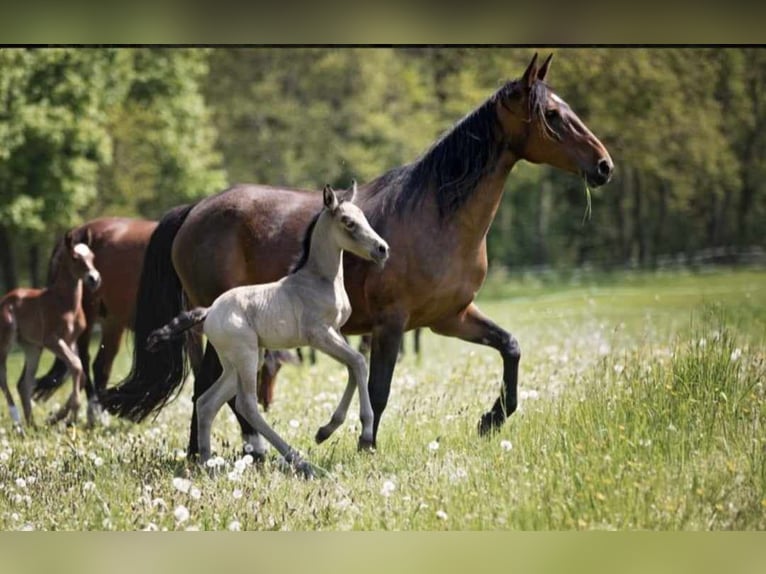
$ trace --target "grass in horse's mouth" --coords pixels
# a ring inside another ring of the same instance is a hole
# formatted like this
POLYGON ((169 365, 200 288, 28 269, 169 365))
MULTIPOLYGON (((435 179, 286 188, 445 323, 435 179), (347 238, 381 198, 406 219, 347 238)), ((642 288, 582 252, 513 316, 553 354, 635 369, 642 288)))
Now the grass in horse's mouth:
POLYGON ((583 178, 585 188, 586 202, 586 207, 582 222, 584 224, 586 220, 590 220, 591 218, 592 211, 591 192, 588 185, 587 180, 583 178))

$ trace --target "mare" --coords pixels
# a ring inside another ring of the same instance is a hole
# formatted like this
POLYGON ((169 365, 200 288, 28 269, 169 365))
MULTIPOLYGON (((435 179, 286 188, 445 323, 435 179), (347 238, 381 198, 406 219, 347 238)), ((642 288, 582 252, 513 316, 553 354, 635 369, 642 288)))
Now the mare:
MULTIPOLYGON (((614 166, 607 149, 560 96, 546 83, 551 57, 540 66, 535 55, 520 78, 506 83, 431 146, 417 161, 392 169, 360 187, 356 202, 377 232, 390 244, 392 255, 384 270, 351 255, 344 260, 346 285, 353 311, 343 330, 343 334, 372 334, 368 387, 374 415, 372 442, 376 443, 380 420, 389 398, 391 381, 404 331, 426 326, 436 333, 495 348, 503 360, 503 383, 498 397, 477 426, 481 435, 499 427, 516 410, 520 347, 515 337, 482 313, 473 301, 488 272, 486 236, 497 212, 509 173, 519 160, 549 165, 582 178, 593 188, 609 182, 614 166)), ((238 185, 185 208, 173 210, 162 218, 151 266, 156 272, 140 286, 136 322, 144 325, 143 337, 178 314, 177 292, 183 289, 192 306, 208 305, 223 292, 235 286, 271 282, 288 274, 290 262, 301 249, 301 238, 323 199, 315 192, 256 185, 238 185)), ((130 377, 110 392, 107 408, 120 415, 139 421, 164 405, 183 380, 185 365, 183 346, 177 343, 160 363, 149 352, 136 353, 130 377)), ((213 348, 207 346, 199 378, 195 378, 193 399, 199 397, 221 373, 213 348)), ((188 454, 197 453, 196 417, 193 413, 188 454)), ((241 426, 246 440, 253 429, 241 426)))
POLYGON ((327 439, 344 421, 355 390, 359 393, 361 432, 359 448, 371 448, 373 415, 367 385, 367 366, 363 355, 348 344, 339 331, 351 315, 351 306, 344 286, 343 255, 346 250, 365 260, 377 262, 382 268, 388 256, 388 245, 370 226, 362 211, 353 204, 356 183, 348 200, 339 200, 332 188, 326 186, 323 192, 324 206, 308 226, 302 254, 287 276, 272 283, 236 287, 218 296, 210 307, 200 307, 184 312, 150 334, 147 343, 148 350, 156 349, 159 342, 175 337, 199 323, 203 323, 203 331, 219 356, 224 371, 215 383, 197 399, 198 435, 201 463, 211 457, 210 435, 213 420, 223 405, 236 397, 236 407, 257 432, 276 448, 286 461, 308 476, 313 470, 264 419, 258 410, 257 381, 265 349, 275 350, 307 345, 322 351, 347 366, 349 378, 347 386, 329 423, 317 431, 316 440, 320 443, 327 439))
MULTIPOLYGON (((48 349, 64 362, 73 377, 73 390, 66 404, 50 418, 50 422, 57 422, 67 417, 70 423, 76 422, 79 409, 80 390, 84 382, 83 366, 77 354, 76 343, 78 337, 85 328, 85 318, 81 303, 84 283, 88 289, 96 289, 100 282, 100 275, 94 266, 94 254, 88 246, 91 237, 88 233, 76 243, 70 231, 64 237, 64 251, 60 258, 60 270, 52 284, 44 289, 19 288, 10 292, 0 300, 0 387, 6 398, 14 424, 20 427, 21 421, 7 382, 6 360, 15 339, 22 348, 25 356, 24 367, 18 384, 25 420, 30 427, 34 426, 31 401, 35 375, 43 349, 48 349)), ((94 402, 88 401, 88 423, 93 424, 96 413, 94 402)))
MULTIPOLYGON (((119 350, 124 332, 133 328, 135 304, 146 250, 158 222, 152 220, 118 217, 104 217, 89 221, 71 231, 75 240, 89 232, 91 237, 90 245, 95 257, 94 264, 101 274, 101 286, 95 290, 85 290, 81 299, 86 322, 84 330, 77 340, 77 349, 85 374, 85 387, 88 398, 100 396, 107 386, 115 358, 119 350), (92 365, 93 380, 90 375, 90 343, 93 330, 97 323, 101 323, 101 339, 100 346, 92 365)), ((290 353, 269 353, 264 364, 259 396, 266 411, 273 400, 276 377, 281 365, 293 361, 290 353)), ((57 358, 47 373, 36 381, 33 398, 37 400, 46 400, 63 384, 68 373, 68 367, 63 360, 57 358)), ((58 275, 65 247, 63 237, 55 244, 49 263, 48 280, 51 285, 58 275)), ((193 346, 198 340, 190 338, 188 343, 193 346)), ((201 360, 201 348, 195 351, 201 360)))

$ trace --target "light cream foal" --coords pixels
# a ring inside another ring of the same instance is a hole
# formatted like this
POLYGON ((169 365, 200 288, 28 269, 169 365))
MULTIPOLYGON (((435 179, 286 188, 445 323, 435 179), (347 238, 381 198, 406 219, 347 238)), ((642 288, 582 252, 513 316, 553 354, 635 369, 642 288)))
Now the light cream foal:
POLYGON ((339 332, 351 314, 351 306, 344 286, 343 251, 347 250, 360 257, 383 265, 390 254, 388 245, 372 228, 361 210, 352 202, 357 189, 355 182, 350 197, 341 201, 328 185, 323 190, 324 205, 307 230, 303 255, 287 276, 273 283, 236 287, 222 294, 207 308, 201 307, 182 313, 165 326, 152 332, 146 344, 153 350, 159 341, 170 339, 204 320, 203 331, 220 356, 223 372, 216 382, 197 401, 199 450, 202 463, 211 456, 210 436, 213 419, 224 404, 236 395, 236 408, 259 433, 290 463, 307 476, 314 474, 311 466, 266 423, 258 409, 257 376, 265 349, 283 349, 309 345, 333 357, 348 367, 349 381, 330 422, 318 430, 315 439, 321 444, 344 422, 355 388, 359 393, 361 429, 359 448, 371 448, 373 415, 367 385, 367 366, 364 356, 348 344, 339 332))

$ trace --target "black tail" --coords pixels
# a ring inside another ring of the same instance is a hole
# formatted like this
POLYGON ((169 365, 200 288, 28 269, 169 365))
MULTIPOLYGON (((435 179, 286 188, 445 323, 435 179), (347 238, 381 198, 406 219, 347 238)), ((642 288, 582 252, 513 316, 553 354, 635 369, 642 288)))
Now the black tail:
POLYGON ((101 399, 103 406, 110 412, 136 422, 141 421, 154 411, 159 411, 173 396, 174 391, 180 390, 188 372, 183 339, 169 341, 162 353, 152 353, 147 350, 144 343, 151 332, 167 323, 182 311, 182 287, 171 261, 171 248, 176 235, 194 205, 183 205, 175 208, 166 213, 151 236, 145 255, 135 310, 133 365, 128 377, 119 384, 105 391, 101 399))
POLYGON ((174 339, 195 325, 200 323, 205 320, 210 308, 198 307, 192 310, 183 312, 174 318, 166 325, 151 332, 147 338, 146 347, 150 352, 156 352, 158 349, 158 343, 174 339))
POLYGON ((69 372, 67 367, 63 360, 56 358, 49 371, 43 377, 36 380, 35 387, 32 396, 35 401, 45 401, 49 399, 60 386, 64 383, 69 372))

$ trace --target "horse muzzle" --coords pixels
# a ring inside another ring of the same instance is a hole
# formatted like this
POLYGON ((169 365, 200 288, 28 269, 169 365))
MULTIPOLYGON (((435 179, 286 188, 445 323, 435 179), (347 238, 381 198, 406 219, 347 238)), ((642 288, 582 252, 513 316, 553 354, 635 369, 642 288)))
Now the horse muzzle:
POLYGON ((88 272, 84 280, 85 285, 89 290, 94 291, 100 286, 101 282, 101 277, 98 271, 93 270, 88 272))
POLYGON ((389 256, 390 251, 388 245, 385 243, 380 243, 370 252, 370 256, 373 261, 378 264, 378 266, 382 268, 385 264, 389 256))
POLYGON ((605 184, 609 182, 614 171, 614 165, 611 158, 607 157, 603 157, 597 161, 595 167, 589 170, 584 173, 585 178, 588 185, 595 188, 605 184))

